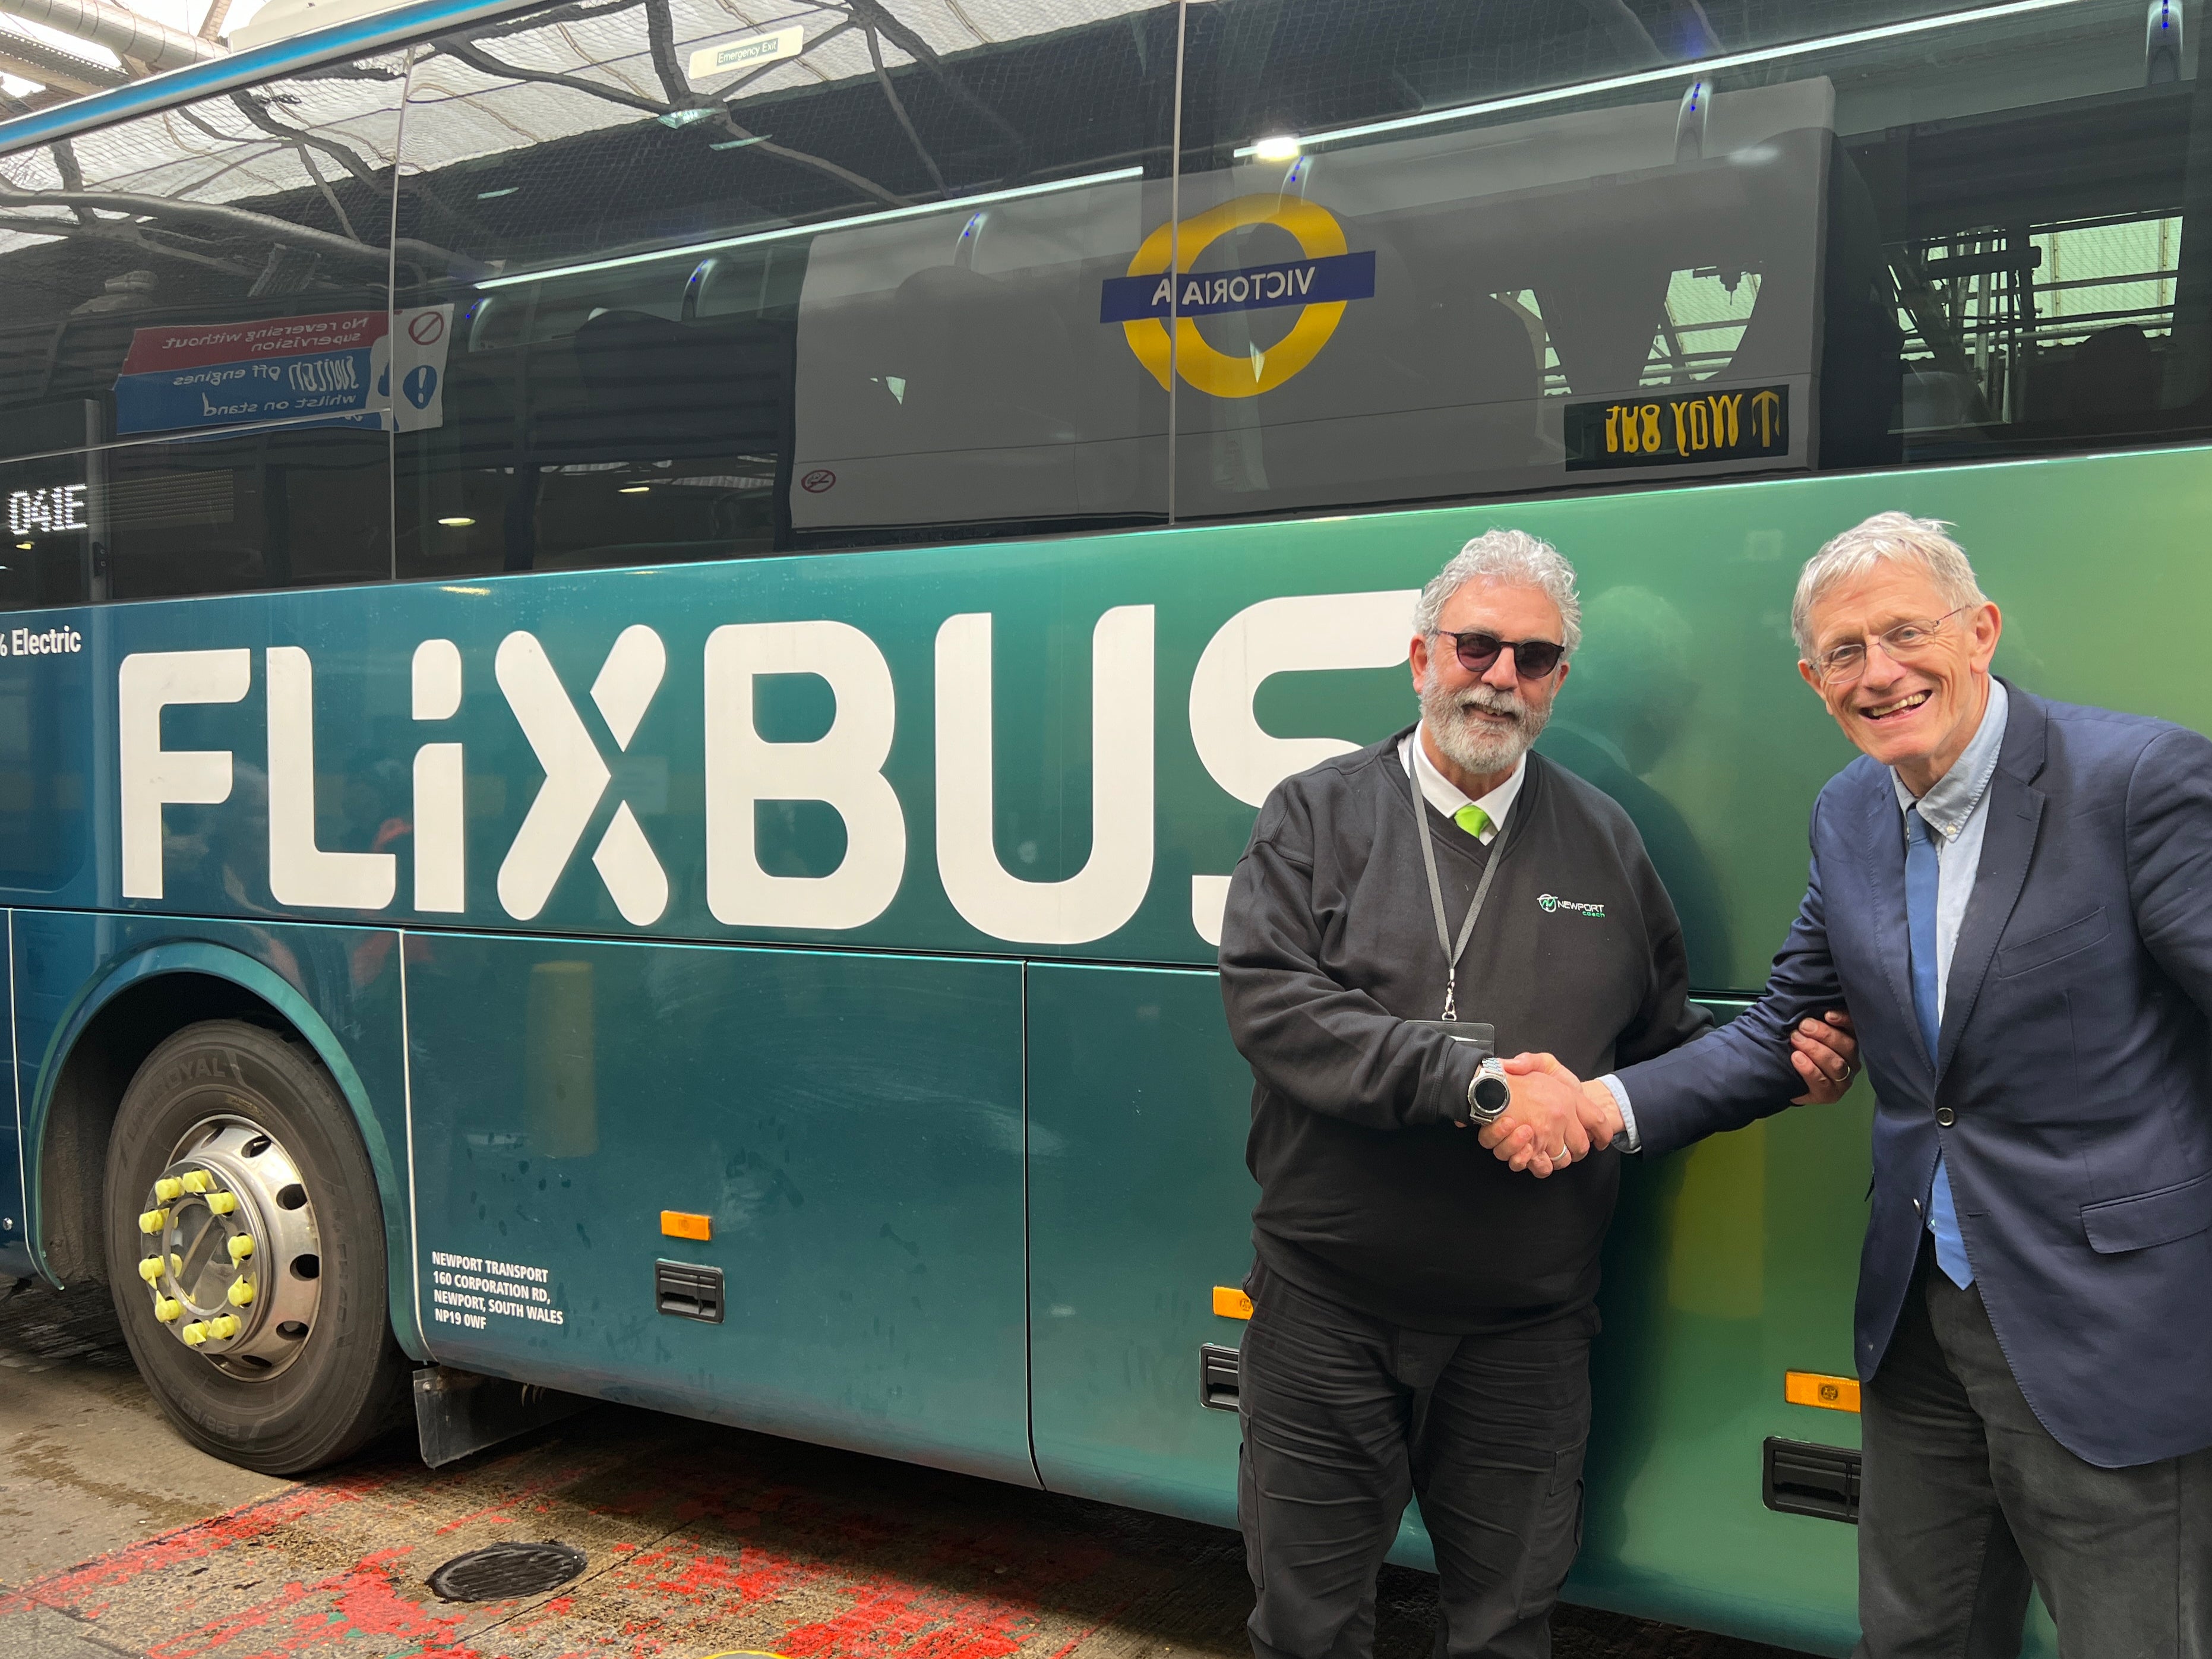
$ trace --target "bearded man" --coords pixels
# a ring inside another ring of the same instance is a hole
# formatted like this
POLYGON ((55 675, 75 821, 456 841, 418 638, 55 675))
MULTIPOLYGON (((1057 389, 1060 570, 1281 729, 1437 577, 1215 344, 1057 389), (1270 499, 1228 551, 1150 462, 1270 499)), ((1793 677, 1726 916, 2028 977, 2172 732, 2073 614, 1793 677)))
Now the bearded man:
MULTIPOLYGON (((1253 1316, 1242 1347, 1240 1516, 1257 1603, 1248 1626, 1256 1659, 1367 1659, 1374 1645, 1376 1576, 1410 1496, 1418 1496, 1441 1577, 1443 1656, 1540 1659, 1550 1653, 1549 1612, 1577 1548, 1600 1249, 1618 1191, 1619 1153, 1590 1146, 1570 1091, 1530 1090, 1500 1116, 1475 1086, 1485 1054, 1544 1051, 1585 1077, 1664 1053, 1706 1030, 1710 1016, 1690 1001, 1680 924, 1629 817, 1599 790, 1529 751, 1567 675, 1581 614, 1571 568, 1553 548, 1520 531, 1494 530, 1464 546, 1419 596, 1409 652, 1419 726, 1285 781, 1267 799, 1231 886, 1219 959, 1230 1031, 1256 1076, 1247 1161, 1261 1189, 1254 1218, 1253 1316), (1480 1144, 1502 1133, 1528 1139, 1553 1173, 1542 1183, 1516 1176, 1480 1144)), ((1808 1101, 1839 1097, 1855 1048, 1842 1017, 1805 1020, 1796 1036, 1795 1072, 1808 1101)))

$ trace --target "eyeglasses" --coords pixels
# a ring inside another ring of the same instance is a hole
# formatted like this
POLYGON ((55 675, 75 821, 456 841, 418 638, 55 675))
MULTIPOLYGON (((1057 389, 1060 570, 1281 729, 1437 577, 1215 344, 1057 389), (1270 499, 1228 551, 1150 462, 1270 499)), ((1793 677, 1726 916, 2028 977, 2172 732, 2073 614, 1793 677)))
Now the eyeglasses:
POLYGON ((1478 675, 1488 672, 1502 651, 1512 651, 1517 675, 1523 679, 1540 679, 1549 675, 1559 665, 1566 651, 1564 644, 1539 639, 1510 642, 1490 632, 1437 630, 1437 636, 1452 640, 1460 665, 1468 672, 1478 675))
POLYGON ((1904 661, 1929 650, 1946 622, 1972 606, 1963 605, 1934 619, 1902 622, 1865 641, 1853 641, 1838 645, 1813 659, 1813 665, 1823 684, 1832 686, 1854 683, 1865 671, 1868 645, 1876 641, 1893 660, 1904 661))

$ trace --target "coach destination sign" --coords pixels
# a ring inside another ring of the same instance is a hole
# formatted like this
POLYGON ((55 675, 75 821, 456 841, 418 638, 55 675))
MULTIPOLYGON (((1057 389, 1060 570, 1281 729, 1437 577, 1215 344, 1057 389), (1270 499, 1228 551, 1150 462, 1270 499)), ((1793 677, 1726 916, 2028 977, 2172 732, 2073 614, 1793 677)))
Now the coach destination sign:
POLYGON ((1782 457, 1789 452, 1790 387, 1779 385, 1738 390, 1638 395, 1636 398, 1570 403, 1565 411, 1565 468, 1569 472, 1782 457))

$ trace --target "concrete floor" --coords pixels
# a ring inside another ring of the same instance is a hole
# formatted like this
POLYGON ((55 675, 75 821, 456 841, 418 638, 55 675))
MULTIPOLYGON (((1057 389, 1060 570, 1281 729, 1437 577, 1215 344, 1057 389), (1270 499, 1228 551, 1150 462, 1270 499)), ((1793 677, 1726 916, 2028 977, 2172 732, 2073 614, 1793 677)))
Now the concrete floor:
MULTIPOLYGON (((450 1656, 708 1656, 756 1650, 799 1659, 1242 1659, 1249 1594, 1237 1539, 1216 1528, 620 1407, 605 1406, 437 1473, 422 1468, 410 1443, 391 1442, 340 1469, 296 1482, 252 1474, 198 1454, 169 1430, 132 1370, 103 1289, 61 1293, 29 1286, 0 1305, 0 1659, 235 1659, 295 1653, 450 1656), (424 1580, 453 1555, 501 1540, 557 1540, 586 1553, 586 1571, 552 1595, 475 1605, 440 1601, 424 1580)), ((1775 1650, 1569 1607, 1555 1620, 1559 1659, 1789 1659, 1775 1650)), ((1425 1659, 1436 1613, 1432 1579, 1386 1567, 1377 1659, 1425 1659)))

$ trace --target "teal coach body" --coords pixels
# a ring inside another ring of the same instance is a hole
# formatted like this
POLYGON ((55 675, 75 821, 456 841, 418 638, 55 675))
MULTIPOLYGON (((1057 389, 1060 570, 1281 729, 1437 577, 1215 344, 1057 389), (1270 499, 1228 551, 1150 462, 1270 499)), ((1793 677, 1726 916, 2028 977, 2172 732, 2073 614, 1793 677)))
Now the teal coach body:
MULTIPOLYGON (((64 645, 0 659, 0 696, 34 803, 76 804, 73 855, 22 836, 9 899, 21 1127, 30 1169, 72 1043, 118 998, 163 975, 224 979, 294 1024, 337 1078, 373 1157, 392 1246, 393 1324, 417 1357, 1224 1522, 1233 1501, 1234 1419, 1199 1406, 1196 1346, 1237 1340, 1211 1291, 1243 1276, 1250 1187, 1240 1164, 1248 1077, 1221 1031, 1208 937, 1255 805, 1279 776, 1408 719, 1403 654, 1413 590, 1462 539, 1497 521, 1551 537, 1577 562, 1591 611, 1672 612, 1689 648, 1628 702, 1694 699, 1651 785, 1697 831, 1668 878, 1711 888, 1724 927, 1692 939, 1702 994, 1749 992, 1802 888, 1803 816, 1843 744, 1796 679, 1785 614, 1798 551, 1880 507, 1950 517, 2008 614, 2006 667, 2029 686, 2209 723, 2202 679, 2177 672, 2207 577, 2185 560, 2084 570, 2093 510, 2141 548, 2185 550, 2212 487, 2212 453, 2175 452, 1066 541, 112 606, 24 616, 20 629, 64 645), (672 1256, 725 1267, 731 1309, 720 1327, 656 1317, 652 1263, 672 1256), (661 1209, 710 1216, 710 1242, 662 1237, 661 1209), (2134 648, 2116 658, 2099 617, 2124 612, 2134 648)), ((1582 1595, 1838 1651, 1850 1634, 1849 1530, 1762 1508, 1755 1471, 1761 1435, 1849 1442, 1850 1418, 1784 1402, 1782 1370, 1849 1372, 1848 1306, 1865 1162, 1865 1109, 1852 1102, 1723 1139, 1631 1182, 1612 1258, 1582 1595)), ((1585 652, 1547 741, 1565 747, 1644 665, 1632 629, 1585 652)))

